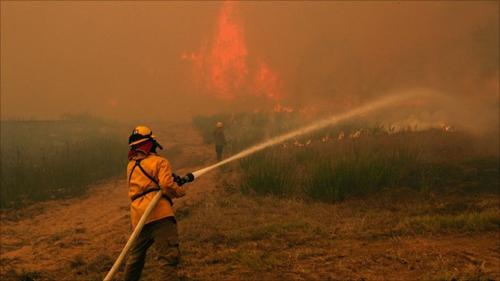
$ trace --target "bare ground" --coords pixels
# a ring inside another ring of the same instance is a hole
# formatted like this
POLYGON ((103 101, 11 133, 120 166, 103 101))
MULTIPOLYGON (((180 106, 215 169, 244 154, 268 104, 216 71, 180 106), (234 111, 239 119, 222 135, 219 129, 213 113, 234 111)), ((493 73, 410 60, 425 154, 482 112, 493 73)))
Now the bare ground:
MULTIPOLYGON (((454 280, 500 280, 500 234, 498 230, 498 196, 490 195, 432 197, 402 190, 401 194, 380 194, 378 198, 349 200, 337 205, 240 194, 236 167, 230 166, 205 175, 190 186, 187 197, 176 201, 183 258, 180 273, 184 280, 454 280), (465 219, 465 225, 460 225, 461 218, 471 215, 477 214, 478 219, 465 219), (432 223, 437 215, 439 224, 432 223), (493 226, 486 225, 493 220, 493 226)), ((112 179, 95 185, 86 195, 78 198, 37 203, 21 209, 1 212, 0 280, 101 280, 119 253, 130 233, 126 182, 122 179, 112 179)), ((181 167, 180 173, 195 170, 213 161, 212 147, 203 144, 196 132, 188 126, 169 126, 162 131, 155 132, 160 136, 172 136, 169 144, 164 142, 174 167, 181 167)), ((143 276, 143 280, 160 280, 151 252, 143 276)), ((123 277, 121 271, 117 276, 117 281, 123 277)))

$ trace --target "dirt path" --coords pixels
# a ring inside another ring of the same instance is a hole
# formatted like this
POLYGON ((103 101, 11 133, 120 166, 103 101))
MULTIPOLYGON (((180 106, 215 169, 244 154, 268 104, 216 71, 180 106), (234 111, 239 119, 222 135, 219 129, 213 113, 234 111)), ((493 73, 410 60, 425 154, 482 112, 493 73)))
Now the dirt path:
MULTIPOLYGON (((71 270, 83 263, 88 264, 87 268, 99 270, 111 263, 123 246, 130 232, 129 223, 129 201, 127 197, 127 187, 125 179, 114 179, 95 185, 84 197, 38 203, 16 211, 2 212, 1 217, 1 280, 16 279, 23 276, 35 279, 75 280, 80 279, 92 279, 96 276, 89 277, 90 272, 80 272, 71 270)), ((182 174, 200 168, 204 163, 208 164, 212 155, 211 147, 204 144, 196 132, 189 126, 164 125, 156 127, 156 133, 167 150, 171 147, 175 150, 182 146, 182 152, 176 152, 176 162, 171 161, 174 168, 183 165, 177 171, 182 174)), ((177 200, 174 207, 178 208, 201 200, 202 194, 214 187, 214 175, 208 174, 191 185, 185 198, 177 200)))

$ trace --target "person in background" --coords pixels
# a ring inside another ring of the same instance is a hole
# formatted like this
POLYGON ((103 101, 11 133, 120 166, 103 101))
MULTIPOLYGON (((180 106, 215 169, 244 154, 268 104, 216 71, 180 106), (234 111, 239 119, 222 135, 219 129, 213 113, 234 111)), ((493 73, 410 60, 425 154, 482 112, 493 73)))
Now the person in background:
POLYGON ((216 123, 216 128, 214 132, 214 137, 215 149, 217 157, 217 161, 221 161, 222 159, 223 148, 226 144, 226 140, 223 129, 223 123, 219 121, 219 122, 216 123))
POLYGON ((178 280, 177 271, 177 265, 180 259, 179 244, 176 219, 174 214, 172 198, 185 196, 185 190, 178 183, 174 177, 169 161, 156 153, 157 148, 163 149, 157 141, 150 128, 143 126, 137 126, 129 137, 129 146, 127 176, 129 188, 128 195, 131 200, 131 219, 132 227, 135 228, 144 212, 158 191, 162 192, 163 196, 160 200, 147 219, 144 227, 130 249, 125 268, 125 281, 135 281, 139 280, 144 266, 147 250, 152 245, 156 248, 162 276, 161 280, 178 280))

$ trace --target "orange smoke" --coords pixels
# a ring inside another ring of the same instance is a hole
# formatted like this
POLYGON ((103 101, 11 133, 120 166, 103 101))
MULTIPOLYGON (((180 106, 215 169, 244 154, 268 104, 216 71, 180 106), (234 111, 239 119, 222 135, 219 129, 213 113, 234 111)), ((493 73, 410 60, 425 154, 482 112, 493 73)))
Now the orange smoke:
POLYGON ((259 62, 256 69, 249 69, 249 62, 252 58, 249 57, 245 38, 245 34, 240 22, 237 17, 236 3, 228 1, 223 3, 217 22, 217 28, 213 40, 208 44, 203 44, 199 51, 195 53, 182 53, 181 58, 192 62, 193 72, 193 77, 200 89, 204 92, 221 99, 234 99, 246 95, 265 98, 270 100, 277 104, 282 97, 279 78, 265 62, 259 62))

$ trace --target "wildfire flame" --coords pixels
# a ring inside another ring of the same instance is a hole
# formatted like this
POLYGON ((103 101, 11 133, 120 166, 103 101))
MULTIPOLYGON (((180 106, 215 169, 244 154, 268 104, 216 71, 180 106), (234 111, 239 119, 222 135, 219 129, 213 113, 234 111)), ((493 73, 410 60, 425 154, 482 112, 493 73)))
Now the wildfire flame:
POLYGON ((277 101, 280 99, 279 86, 279 81, 277 75, 273 73, 266 63, 261 62, 254 79, 254 85, 255 89, 254 93, 259 96, 262 95, 266 96, 266 97, 277 101))
POLYGON ((240 21, 237 17, 236 3, 231 1, 225 1, 222 6, 217 21, 217 27, 214 38, 207 44, 203 44, 199 51, 194 53, 185 52, 180 55, 182 59, 192 62, 194 78, 198 86, 202 91, 221 99, 234 99, 239 96, 248 95, 265 98, 272 101, 279 109, 283 108, 279 103, 282 97, 281 88, 281 82, 278 76, 269 66, 265 61, 258 61, 256 69, 249 69, 249 57, 245 37, 245 33, 240 21))

